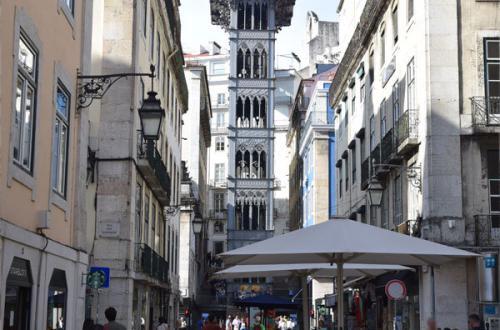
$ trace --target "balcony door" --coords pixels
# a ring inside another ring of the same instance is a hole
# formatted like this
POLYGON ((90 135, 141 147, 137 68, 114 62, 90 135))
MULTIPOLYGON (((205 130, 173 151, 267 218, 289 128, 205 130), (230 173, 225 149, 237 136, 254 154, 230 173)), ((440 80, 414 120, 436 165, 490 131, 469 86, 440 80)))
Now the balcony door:
POLYGON ((485 86, 486 100, 485 104, 488 112, 488 124, 500 125, 500 38, 487 38, 485 41, 484 53, 485 63, 485 86))
POLYGON ((487 155, 488 167, 488 182, 489 204, 491 223, 492 232, 492 236, 496 239, 500 239, 500 150, 489 150, 487 155))

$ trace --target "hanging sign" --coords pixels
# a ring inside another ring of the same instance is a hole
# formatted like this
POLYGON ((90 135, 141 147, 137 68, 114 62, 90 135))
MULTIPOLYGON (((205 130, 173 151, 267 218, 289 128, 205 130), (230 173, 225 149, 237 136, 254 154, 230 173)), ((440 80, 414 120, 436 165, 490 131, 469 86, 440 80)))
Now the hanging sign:
POLYGON ((405 284, 403 281, 399 280, 392 280, 388 282, 387 283, 385 287, 385 292, 387 296, 390 300, 400 300, 406 297, 407 293, 407 289, 405 284))

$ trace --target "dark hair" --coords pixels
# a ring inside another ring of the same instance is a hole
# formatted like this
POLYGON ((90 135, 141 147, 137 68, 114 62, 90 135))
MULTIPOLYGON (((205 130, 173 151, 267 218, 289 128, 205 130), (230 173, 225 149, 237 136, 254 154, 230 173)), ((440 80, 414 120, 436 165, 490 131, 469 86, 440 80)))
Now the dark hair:
POLYGON ((115 321, 117 313, 117 311, 116 309, 112 307, 108 307, 105 311, 105 316, 108 321, 115 321))
POLYGON ((477 322, 481 322, 481 320, 479 316, 480 315, 474 314, 470 314, 468 318, 469 318, 469 320, 477 322))
POLYGON ((162 316, 160 317, 159 318, 159 322, 160 324, 165 323, 166 323, 166 318, 162 316))
POLYGON ((208 316, 208 321, 210 322, 214 322, 215 320, 215 315, 211 314, 208 316))
POLYGON ((96 324, 93 329, 96 330, 103 330, 104 328, 104 326, 99 324, 96 324))

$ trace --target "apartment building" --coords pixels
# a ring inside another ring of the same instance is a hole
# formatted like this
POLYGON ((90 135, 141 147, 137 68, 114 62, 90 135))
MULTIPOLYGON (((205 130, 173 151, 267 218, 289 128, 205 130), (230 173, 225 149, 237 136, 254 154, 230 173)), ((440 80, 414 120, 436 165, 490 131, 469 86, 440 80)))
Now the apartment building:
POLYGON ((497 18, 500 8, 498 1, 423 1, 403 0, 395 1, 368 0, 364 1, 341 1, 338 9, 343 57, 330 88, 330 104, 337 114, 335 118, 337 183, 336 195, 338 215, 422 238, 479 252, 485 255, 476 266, 476 260, 448 263, 437 268, 423 267, 418 270, 418 276, 410 274, 399 275, 408 288, 408 298, 392 308, 372 290, 377 281, 363 283, 360 293, 367 292, 377 309, 366 313, 373 315, 367 322, 392 326, 397 321, 410 328, 422 327, 429 318, 436 318, 439 327, 464 328, 467 323, 466 315, 472 312, 482 313, 486 320, 497 316, 498 310, 487 308, 487 303, 498 303, 497 280, 485 282, 485 273, 492 270, 485 261, 498 260, 498 205, 497 188, 499 161, 499 147, 498 98, 500 90, 498 83, 499 34, 500 26, 497 18), (383 189, 381 205, 370 198, 370 192, 383 189))
POLYGON ((204 281, 207 268, 206 255, 206 245, 209 208, 208 201, 208 154, 211 144, 211 129, 210 125, 212 114, 211 102, 206 67, 198 64, 187 62, 184 70, 186 77, 189 94, 189 110, 183 117, 182 157, 184 165, 181 195, 181 204, 186 205, 181 208, 180 247, 180 286, 182 301, 181 310, 192 324, 201 317, 198 298, 204 281))
POLYGON ((63 324, 66 329, 81 328, 84 318, 85 286, 81 280, 87 272, 89 246, 83 238, 87 219, 77 207, 85 203, 86 158, 86 115, 78 112, 77 84, 76 73, 88 64, 83 57, 89 54, 83 49, 86 8, 80 1, 61 1, 39 2, 17 0, 0 2, 0 20, 2 24, 0 35, 0 287, 0 329, 59 329, 63 324))
MULTIPOLYGON (((207 157, 207 177, 208 191, 207 208, 208 212, 205 224, 206 236, 206 261, 207 278, 211 278, 215 272, 222 269, 223 263, 215 256, 227 250, 227 180, 229 153, 228 127, 229 119, 229 54, 216 42, 211 42, 209 47, 200 47, 200 54, 185 54, 186 60, 193 64, 202 65, 206 67, 212 109, 211 130, 211 142, 207 157)), ((226 297, 225 282, 220 280, 209 280, 201 287, 197 299, 197 303, 200 307, 200 311, 212 313, 225 318, 226 310, 226 297)))
MULTIPOLYGON (((182 116, 188 109, 187 87, 183 67, 184 63, 180 36, 179 1, 144 0, 140 1, 107 1, 93 2, 92 23, 92 74, 150 73, 150 64, 154 65, 154 79, 145 75, 114 80, 102 99, 94 101, 89 107, 91 136, 90 148, 95 154, 94 182, 89 187, 89 194, 95 194, 95 204, 89 208, 95 209, 95 237, 91 254, 93 266, 110 268, 109 287, 88 296, 89 312, 95 315, 97 306, 114 306, 118 311, 117 320, 129 329, 153 328, 160 316, 166 317, 172 328, 177 320, 180 299, 179 282, 179 250, 181 159, 182 116), (156 136, 152 139, 142 134, 145 128, 140 119, 138 109, 152 102, 161 105, 164 115, 156 136)), ((104 322, 100 312, 98 322, 104 322)))

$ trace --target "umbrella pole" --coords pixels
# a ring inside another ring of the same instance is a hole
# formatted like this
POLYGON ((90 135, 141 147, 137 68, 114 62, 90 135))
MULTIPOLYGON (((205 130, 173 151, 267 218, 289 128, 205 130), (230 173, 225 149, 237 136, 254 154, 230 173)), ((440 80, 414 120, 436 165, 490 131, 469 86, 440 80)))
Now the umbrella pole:
POLYGON ((308 330, 310 329, 309 320, 309 292, 308 287, 307 276, 303 276, 302 278, 301 276, 302 286, 302 304, 303 324, 304 330, 308 330))
POLYGON ((337 264, 336 290, 337 296, 337 326, 339 330, 342 330, 344 325, 344 311, 343 288, 343 267, 344 265, 342 260, 340 260, 337 264))

